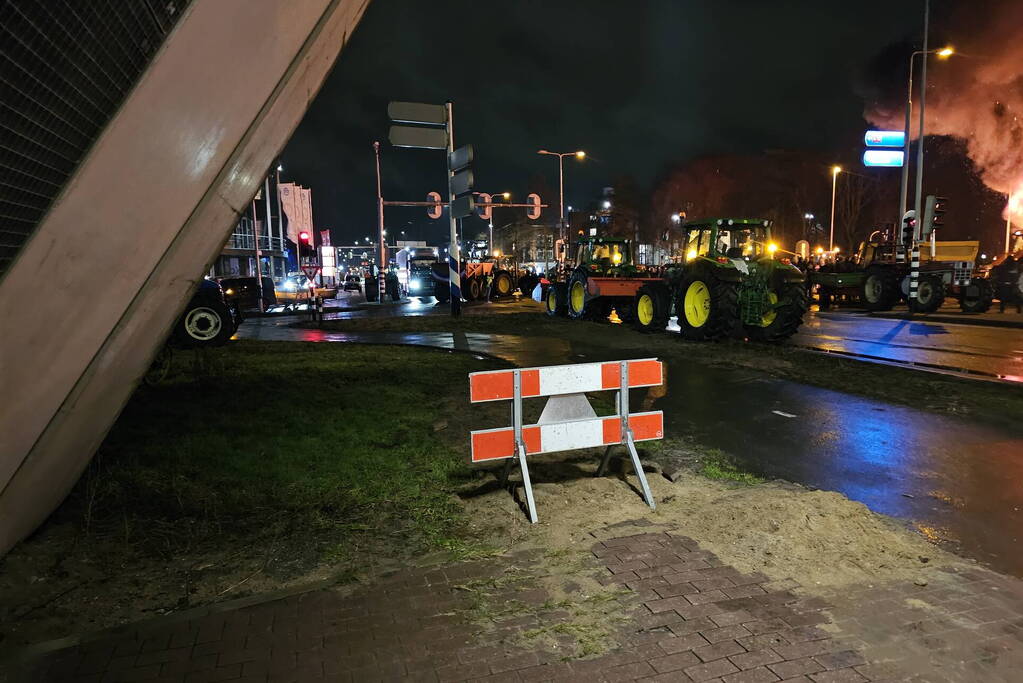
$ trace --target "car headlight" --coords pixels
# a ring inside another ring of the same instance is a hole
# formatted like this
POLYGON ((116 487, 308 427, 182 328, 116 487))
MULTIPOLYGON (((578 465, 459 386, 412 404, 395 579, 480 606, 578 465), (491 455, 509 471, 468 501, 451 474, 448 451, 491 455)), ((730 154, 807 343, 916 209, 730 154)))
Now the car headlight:
POLYGON ((234 290, 231 288, 229 288, 225 290, 225 293, 226 295, 230 295, 234 294, 234 290))
POLYGON ((420 281, 416 280, 412 280, 410 283, 410 289, 413 290, 419 290, 421 285, 420 286, 420 281))
POLYGON ((295 291, 296 287, 294 282, 288 281, 289 282, 285 282, 282 286, 283 291, 295 291))

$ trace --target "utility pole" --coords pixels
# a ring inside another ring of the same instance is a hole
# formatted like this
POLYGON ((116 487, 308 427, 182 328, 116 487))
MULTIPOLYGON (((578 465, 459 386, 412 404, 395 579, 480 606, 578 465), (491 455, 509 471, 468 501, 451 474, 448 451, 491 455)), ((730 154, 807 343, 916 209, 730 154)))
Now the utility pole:
MULTIPOLYGON (((458 240, 458 219, 455 218, 453 208, 455 197, 451 187, 451 180, 456 173, 450 169, 449 163, 448 177, 449 183, 449 244, 448 253, 450 296, 450 307, 452 316, 459 316, 461 308, 460 303, 461 292, 460 275, 460 252, 458 240)), ((447 154, 449 159, 455 148, 453 137, 453 109, 451 101, 445 103, 446 109, 447 154)))
POLYGON ((379 141, 374 141, 373 146, 375 151, 378 204, 379 259, 379 266, 380 270, 378 278, 378 303, 382 304, 384 300, 386 288, 385 279, 386 257, 385 231, 384 222, 384 201, 382 195, 382 186, 380 164, 380 145, 379 141))
POLYGON ((251 203, 252 222, 254 242, 255 262, 255 272, 257 283, 258 307, 261 313, 263 312, 263 288, 261 266, 261 251, 259 243, 259 232, 257 220, 257 204, 254 196, 251 203))
POLYGON ((910 309, 917 299, 920 264, 920 240, 922 232, 922 186, 925 136, 925 119, 926 78, 929 44, 929 0, 925 0, 924 24, 920 94, 919 132, 916 171, 915 198, 914 208, 915 212, 915 224, 911 249, 909 296, 910 309))
POLYGON ((270 254, 269 258, 270 272, 269 274, 272 279, 275 274, 273 255, 273 226, 271 213, 269 175, 268 173, 264 180, 264 191, 266 215, 267 220, 268 244, 270 254))
MULTIPOLYGON (((282 254, 285 238, 280 193, 280 175, 283 170, 283 166, 279 163, 276 168, 275 185, 276 201, 277 205, 279 234, 281 241, 281 246, 282 254)), ((287 258, 285 258, 284 271, 284 277, 288 277, 288 272, 287 268, 288 264, 287 258)), ((296 251, 299 245, 296 242, 296 251)), ((296 263, 297 261, 297 251, 296 253, 296 263)))

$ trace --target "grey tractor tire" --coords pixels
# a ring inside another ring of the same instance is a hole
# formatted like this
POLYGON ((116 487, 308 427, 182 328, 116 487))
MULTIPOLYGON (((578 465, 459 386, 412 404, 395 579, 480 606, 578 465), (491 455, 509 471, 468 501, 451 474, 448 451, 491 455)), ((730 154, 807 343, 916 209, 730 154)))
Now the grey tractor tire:
POLYGON ((677 294, 676 305, 681 339, 692 341, 711 341, 740 336, 742 329, 738 299, 738 284, 721 280, 708 273, 704 275, 690 276, 683 281, 683 285, 677 294), (694 327, 689 323, 684 308, 686 292, 697 281, 702 281, 710 291, 710 310, 707 320, 702 326, 694 327))
POLYGON ((897 279, 891 274, 879 268, 871 268, 866 271, 866 275, 861 293, 861 301, 864 308, 871 311, 890 311, 900 297, 899 285, 897 279))
POLYGON ((549 285, 544 295, 545 309, 548 316, 557 317, 565 317, 567 314, 567 287, 565 283, 554 282, 549 285))
POLYGON ((939 277, 927 274, 921 274, 918 279, 917 298, 908 300, 910 311, 918 313, 932 313, 940 308, 944 300, 944 284, 939 277))
POLYGON ((990 283, 987 279, 976 279, 971 283, 970 287, 977 287, 978 291, 976 296, 969 296, 966 292, 966 287, 963 288, 963 293, 960 298, 960 307, 963 312, 972 313, 986 313, 991 307, 994 294, 993 289, 990 283))
POLYGON ((230 310, 225 303, 214 300, 190 301, 187 309, 178 320, 172 337, 177 345, 186 348, 200 348, 221 346, 227 343, 235 331, 233 320, 230 310))
POLYGON ((641 286, 637 291, 633 303, 630 323, 635 330, 646 333, 661 332, 667 327, 670 315, 671 299, 670 292, 666 286, 655 283, 650 283, 641 286), (644 299, 648 299, 652 309, 652 316, 645 324, 639 311, 644 308, 644 299))
POLYGON ((803 318, 809 307, 809 302, 806 290, 802 283, 786 283, 781 286, 778 291, 779 302, 787 302, 787 304, 776 309, 776 315, 771 324, 765 327, 747 326, 746 331, 749 338, 754 341, 769 342, 775 343, 784 341, 796 333, 803 322, 803 318))

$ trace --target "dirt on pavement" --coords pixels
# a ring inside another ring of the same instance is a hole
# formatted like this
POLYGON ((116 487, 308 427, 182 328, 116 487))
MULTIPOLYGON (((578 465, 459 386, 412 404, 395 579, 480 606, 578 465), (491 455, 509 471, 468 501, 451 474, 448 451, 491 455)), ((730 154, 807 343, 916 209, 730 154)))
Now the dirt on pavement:
POLYGON ((871 581, 922 580, 936 568, 970 564, 938 548, 895 521, 871 512, 867 507, 836 492, 813 491, 785 482, 768 482, 752 486, 711 480, 693 473, 678 473, 674 483, 654 471, 647 475, 658 508, 650 510, 642 500, 630 465, 625 465, 625 474, 595 478, 596 455, 586 458, 537 458, 531 467, 539 524, 530 526, 517 501, 505 490, 495 490, 496 480, 491 473, 483 474, 479 487, 461 492, 470 518, 481 521, 481 530, 514 545, 559 549, 584 548, 593 542, 590 530, 640 517, 692 537, 727 563, 745 571, 761 571, 774 580, 797 579, 806 589, 815 586, 829 589, 871 581))

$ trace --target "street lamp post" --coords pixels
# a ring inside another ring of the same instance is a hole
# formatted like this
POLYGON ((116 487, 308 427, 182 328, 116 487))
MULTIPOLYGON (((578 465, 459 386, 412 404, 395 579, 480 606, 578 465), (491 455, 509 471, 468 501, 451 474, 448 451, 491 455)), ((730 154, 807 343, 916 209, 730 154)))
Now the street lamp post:
POLYGON ((559 160, 559 238, 564 240, 564 196, 563 173, 563 160, 565 156, 574 156, 581 160, 587 155, 583 150, 572 152, 559 153, 541 149, 537 154, 546 155, 557 156, 559 160))
POLYGON ((834 251, 834 235, 835 213, 835 207, 837 180, 838 175, 842 170, 840 166, 836 165, 831 168, 833 180, 832 184, 831 207, 830 223, 829 246, 829 251, 834 251))
MULTIPOLYGON (((492 212, 491 217, 488 222, 489 237, 488 240, 488 251, 492 253, 493 251, 493 225, 492 212)), ((488 194, 491 202, 499 196, 506 200, 510 199, 511 193, 506 191, 504 192, 491 194, 478 192, 473 194, 488 194)))

